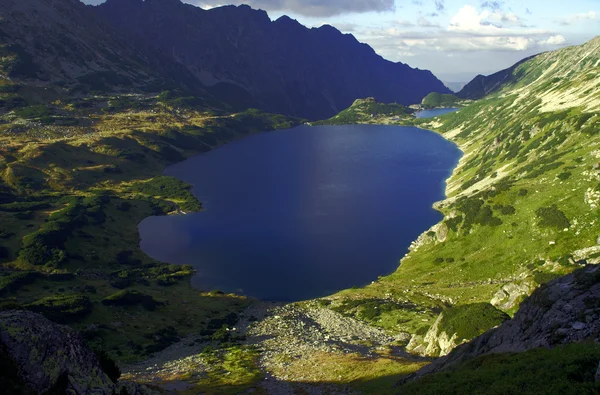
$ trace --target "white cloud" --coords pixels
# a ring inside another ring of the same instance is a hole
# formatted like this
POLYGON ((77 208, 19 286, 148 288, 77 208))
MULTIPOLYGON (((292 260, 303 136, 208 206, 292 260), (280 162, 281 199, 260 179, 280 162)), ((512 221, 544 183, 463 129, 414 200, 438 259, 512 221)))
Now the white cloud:
POLYGON ((540 41, 540 44, 545 45, 560 45, 565 43, 566 41, 565 37, 559 34, 560 35, 554 35, 550 37, 546 40, 540 41))
POLYGON ((420 16, 417 22, 419 27, 427 28, 431 28, 440 27, 440 25, 434 22, 433 22, 422 16, 420 16))
MULTIPOLYGON (((450 22, 446 28, 413 30, 407 30, 398 25, 386 29, 366 31, 360 34, 360 38, 374 46, 377 51, 390 57, 397 59, 400 52, 413 54, 417 52, 436 51, 451 53, 486 51, 491 52, 541 52, 563 44, 567 41, 564 36, 551 31, 543 30, 527 26, 519 16, 513 13, 505 13, 498 9, 492 10, 485 9, 479 10, 472 6, 466 5, 450 18, 450 22)), ((437 25, 422 17, 418 21, 418 26, 431 28, 437 25)))
POLYGON ((458 13, 452 17, 448 30, 452 31, 471 32, 475 31, 480 32, 482 28, 487 30, 488 28, 497 29, 495 26, 485 26, 482 24, 484 16, 489 13, 485 10, 480 14, 473 6, 467 5, 458 11, 458 13))
POLYGON ((487 10, 480 12, 470 5, 466 5, 458 11, 458 12, 451 20, 448 29, 450 31, 475 33, 480 35, 487 34, 502 34, 508 27, 527 27, 525 23, 515 13, 505 13, 498 11, 491 12, 487 10))
POLYGON ((416 25, 408 20, 404 19, 399 19, 396 21, 396 25, 400 27, 413 27, 416 25))
POLYGON ((594 21, 599 19, 599 14, 594 11, 588 11, 590 12, 570 15, 563 18, 558 21, 559 24, 564 25, 571 25, 579 22, 588 21, 594 21))

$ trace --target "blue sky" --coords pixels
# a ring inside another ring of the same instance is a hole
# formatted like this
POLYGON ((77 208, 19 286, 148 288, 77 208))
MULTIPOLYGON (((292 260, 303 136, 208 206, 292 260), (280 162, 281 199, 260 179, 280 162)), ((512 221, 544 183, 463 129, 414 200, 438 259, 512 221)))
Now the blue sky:
MULTIPOLYGON (((185 0, 185 2, 207 8, 228 4, 247 4, 267 11, 273 20, 285 14, 307 26, 316 27, 326 24, 331 24, 343 32, 353 34, 361 41, 370 45, 382 56, 393 61, 400 61, 419 68, 432 70, 441 80, 453 82, 466 82, 477 74, 489 74, 509 66, 529 55, 570 45, 582 43, 600 34, 600 0, 573 0, 569 1, 549 0, 513 0, 495 1, 473 0, 185 0)), ((83 0, 88 3, 98 3, 104 0, 83 0)))

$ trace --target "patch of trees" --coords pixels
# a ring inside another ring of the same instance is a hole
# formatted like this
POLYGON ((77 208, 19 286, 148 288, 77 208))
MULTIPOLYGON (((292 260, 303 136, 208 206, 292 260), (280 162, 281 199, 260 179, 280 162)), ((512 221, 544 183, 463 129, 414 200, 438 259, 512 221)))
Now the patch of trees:
POLYGON ((152 197, 158 197, 164 199, 171 199, 183 201, 180 205, 182 210, 191 211, 198 211, 202 208, 201 203, 191 194, 191 185, 185 183, 175 178, 166 176, 159 176, 148 181, 135 183, 131 187, 131 191, 143 194, 152 197))
POLYGON ((67 206, 49 216, 48 221, 39 230, 24 237, 22 247, 19 253, 19 258, 23 261, 32 265, 45 265, 49 267, 56 267, 66 259, 67 255, 64 249, 64 244, 74 230, 89 223, 100 224, 105 221, 104 206, 110 199, 105 194, 82 199, 76 196, 65 199, 67 206))

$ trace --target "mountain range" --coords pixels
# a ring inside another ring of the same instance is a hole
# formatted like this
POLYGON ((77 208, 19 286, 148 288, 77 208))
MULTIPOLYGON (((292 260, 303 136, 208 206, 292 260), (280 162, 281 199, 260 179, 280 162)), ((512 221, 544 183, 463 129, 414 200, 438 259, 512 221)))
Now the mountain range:
POLYGON ((405 64, 387 61, 366 45, 328 25, 310 29, 285 16, 271 22, 266 12, 243 6, 228 6, 206 10, 174 0, 110 0, 99 6, 87 6, 76 0, 5 0, 0 5, 0 14, 6 18, 0 25, 0 41, 3 45, 3 68, 11 79, 36 81, 36 85, 59 86, 71 91, 136 91, 159 92, 167 89, 224 103, 220 106, 236 110, 252 108, 309 119, 325 119, 351 105, 355 99, 372 96, 379 100, 407 105, 420 102, 430 91, 451 92, 431 72, 412 68, 405 64))
POLYGON ((597 217, 600 204, 600 39, 539 55, 493 75, 476 77, 455 99, 430 73, 380 59, 370 48, 328 26, 310 30, 285 17, 271 22, 264 12, 244 6, 204 10, 173 0, 111 0, 99 7, 86 6, 76 0, 3 0, 0 4, 0 384, 6 393, 102 393, 157 394, 164 391, 127 382, 131 380, 190 393, 530 393, 599 393, 600 377, 596 372, 600 355, 600 224, 597 217), (303 118, 323 117, 360 95, 370 95, 323 123, 409 125, 437 132, 465 152, 446 184, 446 199, 435 204, 441 220, 416 239, 395 272, 362 287, 354 287, 323 298, 284 305, 256 301, 237 295, 191 288, 192 267, 157 262, 140 250, 139 222, 150 216, 199 211, 202 207, 187 183, 162 175, 166 166, 248 135, 303 124, 303 118), (411 108, 375 100, 417 104, 431 90, 434 102, 461 106, 460 111, 431 119, 416 119, 411 108), (297 117, 264 113, 247 106, 280 111, 297 117), (424 367, 401 386, 393 384, 424 367), (115 360, 123 364, 122 381, 115 360))

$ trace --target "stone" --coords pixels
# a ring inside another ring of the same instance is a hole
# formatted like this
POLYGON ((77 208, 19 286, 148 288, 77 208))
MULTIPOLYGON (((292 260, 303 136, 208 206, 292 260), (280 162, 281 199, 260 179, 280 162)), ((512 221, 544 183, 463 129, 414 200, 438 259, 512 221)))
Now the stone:
POLYGON ((24 382, 34 393, 44 393, 54 386, 66 374, 67 380, 65 393, 81 395, 112 395, 116 389, 115 385, 103 371, 94 353, 87 348, 81 336, 71 328, 53 323, 41 315, 27 311, 9 311, 0 312, 0 341, 8 354, 15 361, 24 382))
POLYGON ((573 329, 578 330, 582 330, 586 328, 586 325, 583 323, 579 322, 575 322, 571 325, 573 329))

